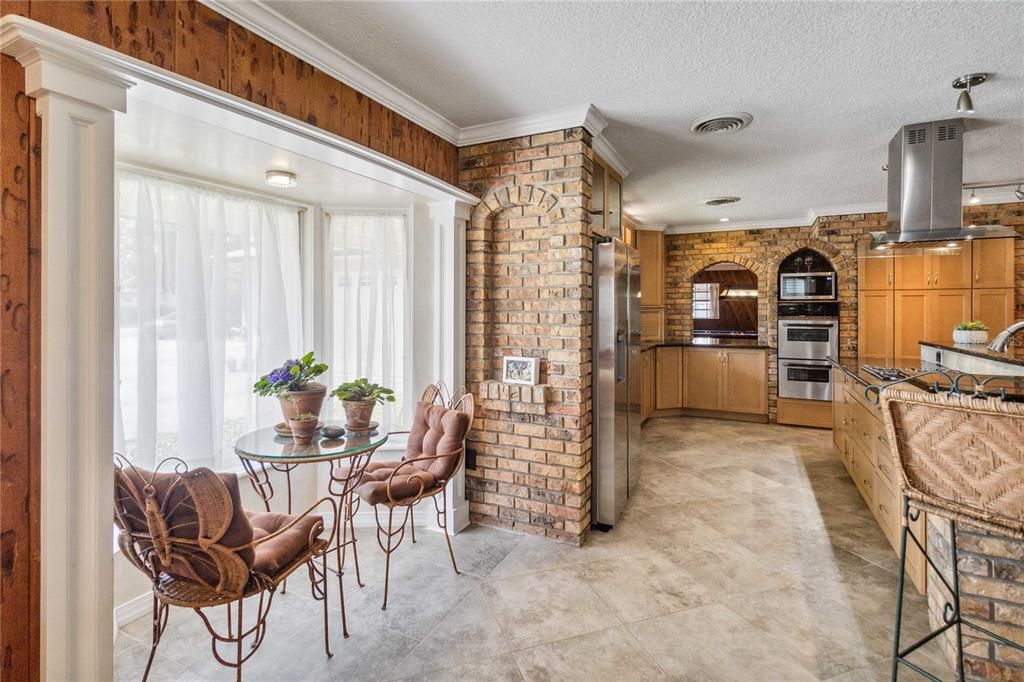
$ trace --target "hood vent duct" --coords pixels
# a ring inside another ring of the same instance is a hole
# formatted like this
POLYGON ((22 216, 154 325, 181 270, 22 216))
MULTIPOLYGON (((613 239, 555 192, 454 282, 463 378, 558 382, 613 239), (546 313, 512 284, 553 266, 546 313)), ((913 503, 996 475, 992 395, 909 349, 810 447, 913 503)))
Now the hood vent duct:
POLYGON ((951 241, 991 238, 1017 237, 1012 229, 999 225, 986 225, 964 228, 962 219, 963 119, 950 119, 903 126, 890 141, 887 186, 888 223, 886 232, 872 233, 872 247, 879 249, 944 245, 951 241))

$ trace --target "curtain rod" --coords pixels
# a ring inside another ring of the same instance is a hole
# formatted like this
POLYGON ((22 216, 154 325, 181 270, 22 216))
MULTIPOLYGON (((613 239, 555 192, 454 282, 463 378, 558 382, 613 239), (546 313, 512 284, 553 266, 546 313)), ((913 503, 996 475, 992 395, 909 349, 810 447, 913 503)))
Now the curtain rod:
POLYGON ((313 205, 280 198, 274 195, 259 192, 232 184, 216 181, 200 176, 160 168, 134 162, 116 161, 115 168, 154 176, 163 179, 207 186, 273 203, 294 207, 301 213, 306 212, 313 205))

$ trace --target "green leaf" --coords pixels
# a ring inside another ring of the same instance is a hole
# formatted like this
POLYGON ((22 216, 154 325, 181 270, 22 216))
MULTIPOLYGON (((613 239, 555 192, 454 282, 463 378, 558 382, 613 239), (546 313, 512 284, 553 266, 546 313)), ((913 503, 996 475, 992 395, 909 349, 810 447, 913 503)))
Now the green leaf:
POLYGON ((314 357, 314 352, 310 351, 303 356, 300 360, 301 365, 309 365, 313 361, 314 357))

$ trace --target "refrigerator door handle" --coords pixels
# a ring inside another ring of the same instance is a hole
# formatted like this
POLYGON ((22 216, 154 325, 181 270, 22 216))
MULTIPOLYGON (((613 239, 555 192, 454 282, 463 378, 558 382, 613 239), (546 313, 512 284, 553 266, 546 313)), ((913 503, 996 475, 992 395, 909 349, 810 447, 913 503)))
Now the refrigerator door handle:
POLYGON ((626 346, 626 331, 620 328, 616 330, 615 344, 616 342, 616 383, 620 383, 626 380, 626 365, 627 361, 626 346))

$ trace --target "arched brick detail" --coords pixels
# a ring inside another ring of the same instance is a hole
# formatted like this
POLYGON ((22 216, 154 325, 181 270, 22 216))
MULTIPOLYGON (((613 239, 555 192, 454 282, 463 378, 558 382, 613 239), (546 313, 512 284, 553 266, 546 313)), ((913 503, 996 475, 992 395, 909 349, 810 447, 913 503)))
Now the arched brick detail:
POLYGON ((714 264, 725 262, 738 264, 753 272, 758 278, 758 341, 763 344, 768 343, 769 333, 767 322, 769 314, 768 303, 771 288, 771 278, 765 269, 765 265, 747 257, 726 255, 714 255, 701 258, 693 262, 678 276, 671 277, 667 282, 667 286, 673 287, 678 294, 675 309, 681 314, 684 321, 684 327, 692 332, 692 302, 693 278, 697 273, 714 264))

